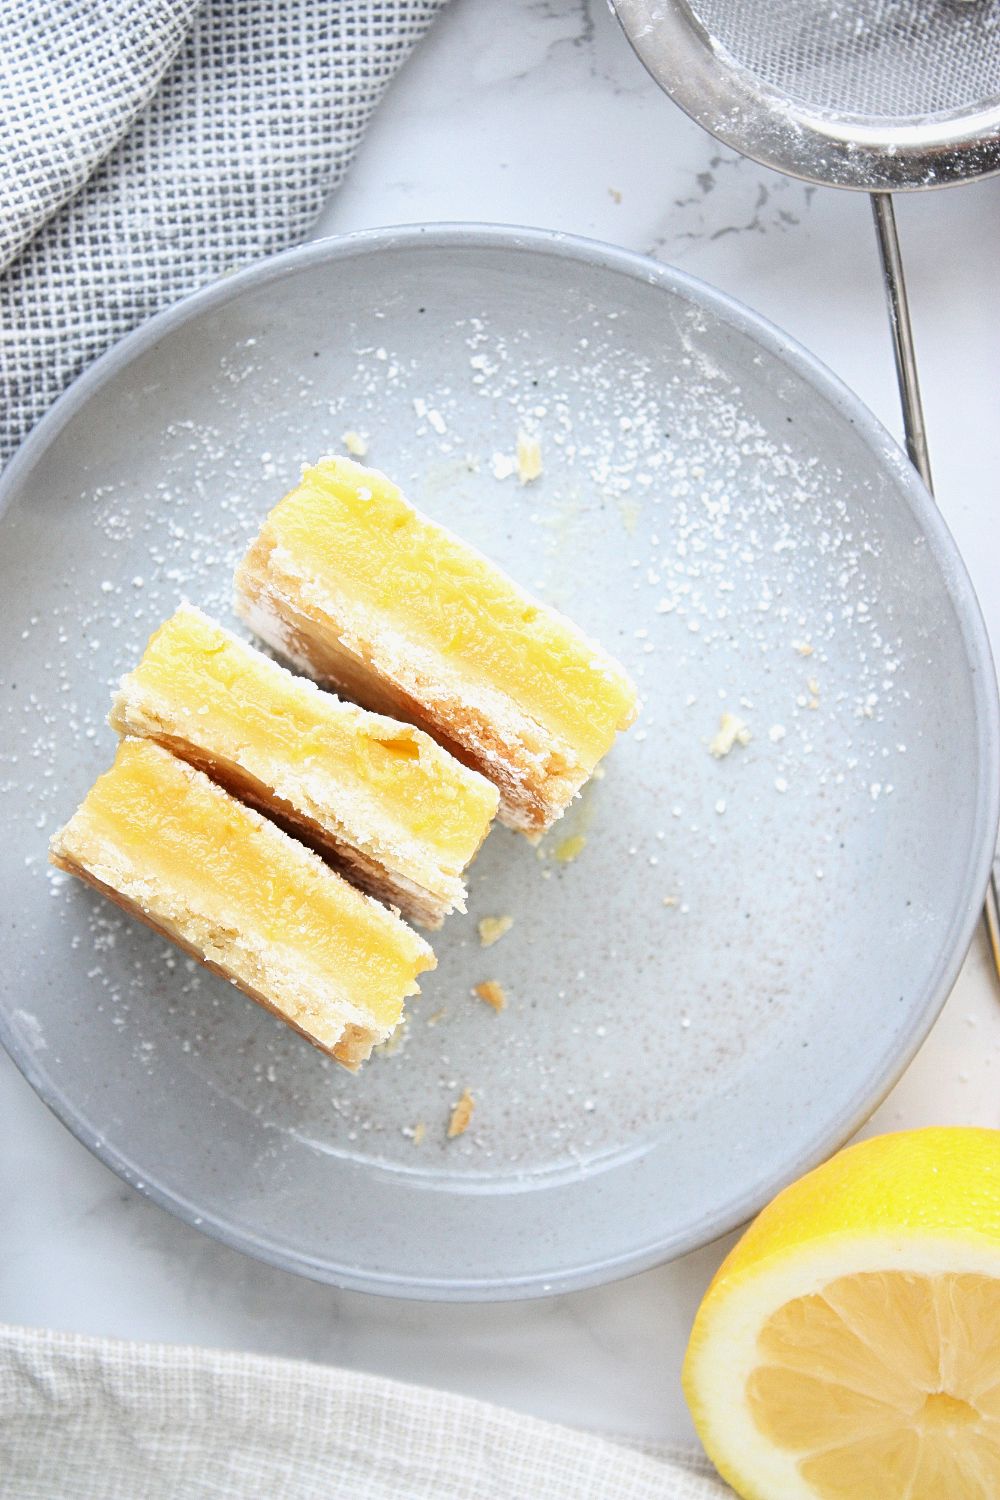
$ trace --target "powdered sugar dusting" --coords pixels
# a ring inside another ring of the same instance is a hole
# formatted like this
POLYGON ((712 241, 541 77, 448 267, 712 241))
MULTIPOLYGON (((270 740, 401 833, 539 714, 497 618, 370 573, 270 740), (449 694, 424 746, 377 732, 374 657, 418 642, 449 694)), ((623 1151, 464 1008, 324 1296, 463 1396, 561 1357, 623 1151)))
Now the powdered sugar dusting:
POLYGON ((80 1002, 68 1012, 44 993, 27 1005, 52 1056, 84 1045, 89 1071, 183 1102, 167 1134, 196 1174, 182 1112, 245 1129, 261 1164, 369 1161, 390 1175, 522 1185, 610 1172, 669 1137, 698 1154, 696 1122, 725 1107, 731 1137, 751 1143, 761 1091, 798 1130, 813 1106, 812 1048, 839 1057, 838 1007, 852 1006, 878 1049, 877 995, 918 983, 939 916, 940 862, 958 861, 962 829, 931 857, 919 837, 959 773, 926 732, 932 696, 952 719, 967 713, 959 645, 934 561, 899 499, 891 472, 861 463, 862 443, 783 366, 690 302, 609 277, 601 303, 565 293, 558 278, 524 283, 499 312, 474 275, 459 288, 418 269, 358 306, 324 283, 322 338, 313 305, 278 321, 261 305, 201 330, 196 353, 164 375, 155 407, 121 383, 32 502, 48 506, 52 558, 24 549, 34 576, 10 609, 24 681, 5 701, 2 788, 20 820, 11 847, 25 886, 22 929, 80 1002), (377 1058, 354 1080, 220 982, 71 882, 45 873, 44 843, 113 754, 105 719, 111 688, 160 621, 185 597, 231 627, 231 572, 262 516, 310 459, 339 446, 343 432, 364 434, 366 461, 395 477, 418 504, 496 560, 618 656, 640 686, 642 716, 539 851, 503 829, 493 832, 471 873, 468 916, 451 918, 434 942, 440 966, 410 1005, 405 1050, 377 1058), (469 996, 484 974, 476 923, 501 912, 515 919, 489 966, 509 1000, 501 1016, 469 996), (749 740, 719 760, 705 749, 728 712, 748 728, 749 740), (446 1143, 448 1112, 466 1087, 477 1102, 468 1130, 446 1143), (540 446, 542 471, 522 486, 516 479, 519 433, 540 446), (899 944, 879 958, 890 896, 899 944), (414 1121, 427 1123, 421 1151, 413 1151, 414 1121))

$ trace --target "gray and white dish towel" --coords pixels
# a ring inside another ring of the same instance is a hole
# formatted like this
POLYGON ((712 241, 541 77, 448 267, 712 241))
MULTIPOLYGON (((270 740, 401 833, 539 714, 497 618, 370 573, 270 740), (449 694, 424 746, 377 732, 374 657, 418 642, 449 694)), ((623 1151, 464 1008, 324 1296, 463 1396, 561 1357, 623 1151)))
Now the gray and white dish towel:
MULTIPOLYGON (((444 0, 3 0, 0 4, 0 459, 2 463, 69 381, 118 338, 157 310, 226 271, 299 241, 350 164, 371 113, 387 84, 426 29, 444 0)), ((288 1361, 0 1327, 0 1491, 7 1500, 190 1500, 201 1495, 253 1500, 704 1500, 728 1493, 699 1458, 641 1451, 444 1393, 288 1361)))
POLYGON ((0 0, 0 465, 66 385, 120 336, 164 306, 230 269, 294 244, 307 232, 329 192, 340 183, 385 88, 445 0, 0 0))

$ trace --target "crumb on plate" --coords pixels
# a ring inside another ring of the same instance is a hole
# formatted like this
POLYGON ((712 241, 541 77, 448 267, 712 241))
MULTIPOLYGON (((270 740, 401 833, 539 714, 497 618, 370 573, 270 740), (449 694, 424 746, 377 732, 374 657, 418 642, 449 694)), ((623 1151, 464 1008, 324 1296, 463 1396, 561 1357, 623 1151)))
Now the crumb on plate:
POLYGON ((347 430, 342 435, 342 440, 348 454, 357 458, 362 458, 366 456, 368 451, 368 441, 363 435, 354 430, 347 430))
POLYGON ((496 1011, 499 1012, 506 1008, 506 994, 504 988, 498 981, 488 980, 473 986, 473 993, 496 1011))
POLYGON ((520 484, 524 486, 532 482, 541 476, 542 472, 541 443, 537 437, 519 431, 517 435, 516 452, 517 473, 520 484))
POLYGON ((727 711, 722 714, 717 732, 708 744, 708 749, 713 756, 720 759, 728 755, 736 743, 744 747, 750 742, 751 736, 749 728, 741 718, 727 711))
POLYGON ((478 929, 481 946, 485 948, 491 946, 502 938, 513 926, 513 917, 506 915, 496 917, 483 917, 478 923, 478 929))
POLYGON ((447 1135, 449 1139, 462 1135, 467 1129, 472 1119, 475 1103, 470 1091, 466 1088, 452 1110, 447 1129, 447 1135))
POLYGON ((586 844, 586 837, 582 834, 577 834, 566 838, 557 846, 554 852, 555 859, 561 863, 567 864, 575 860, 582 852, 586 844))

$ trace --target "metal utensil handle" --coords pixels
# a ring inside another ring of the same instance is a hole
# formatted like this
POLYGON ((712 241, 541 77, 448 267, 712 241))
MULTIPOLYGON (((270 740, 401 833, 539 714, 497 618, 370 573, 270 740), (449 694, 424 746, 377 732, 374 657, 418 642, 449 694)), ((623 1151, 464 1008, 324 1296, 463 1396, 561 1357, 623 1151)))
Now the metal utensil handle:
MULTIPOLYGON (((934 492, 930 466, 926 432, 903 267, 891 193, 872 193, 870 197, 875 224, 890 322, 907 453, 932 496, 934 492)), ((1000 979, 1000 891, 995 864, 991 871, 984 910, 984 919, 996 973, 1000 979)))
POLYGON ((905 281, 893 203, 891 193, 872 193, 870 197, 875 223, 892 335, 906 446, 909 458, 933 496, 933 489, 926 433, 905 281))

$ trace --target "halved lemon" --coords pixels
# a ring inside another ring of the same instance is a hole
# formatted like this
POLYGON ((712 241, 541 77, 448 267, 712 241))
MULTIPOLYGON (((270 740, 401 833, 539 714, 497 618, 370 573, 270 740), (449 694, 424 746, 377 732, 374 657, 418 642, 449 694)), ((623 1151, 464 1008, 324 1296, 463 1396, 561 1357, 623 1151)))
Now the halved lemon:
POLYGON ((1000 1131, 958 1127, 926 1129, 881 1136, 850 1147, 781 1193, 756 1219, 719 1269, 696 1316, 684 1366, 684 1389, 700 1438, 719 1470, 745 1500, 997 1500, 1000 1495, 1000 1131))

